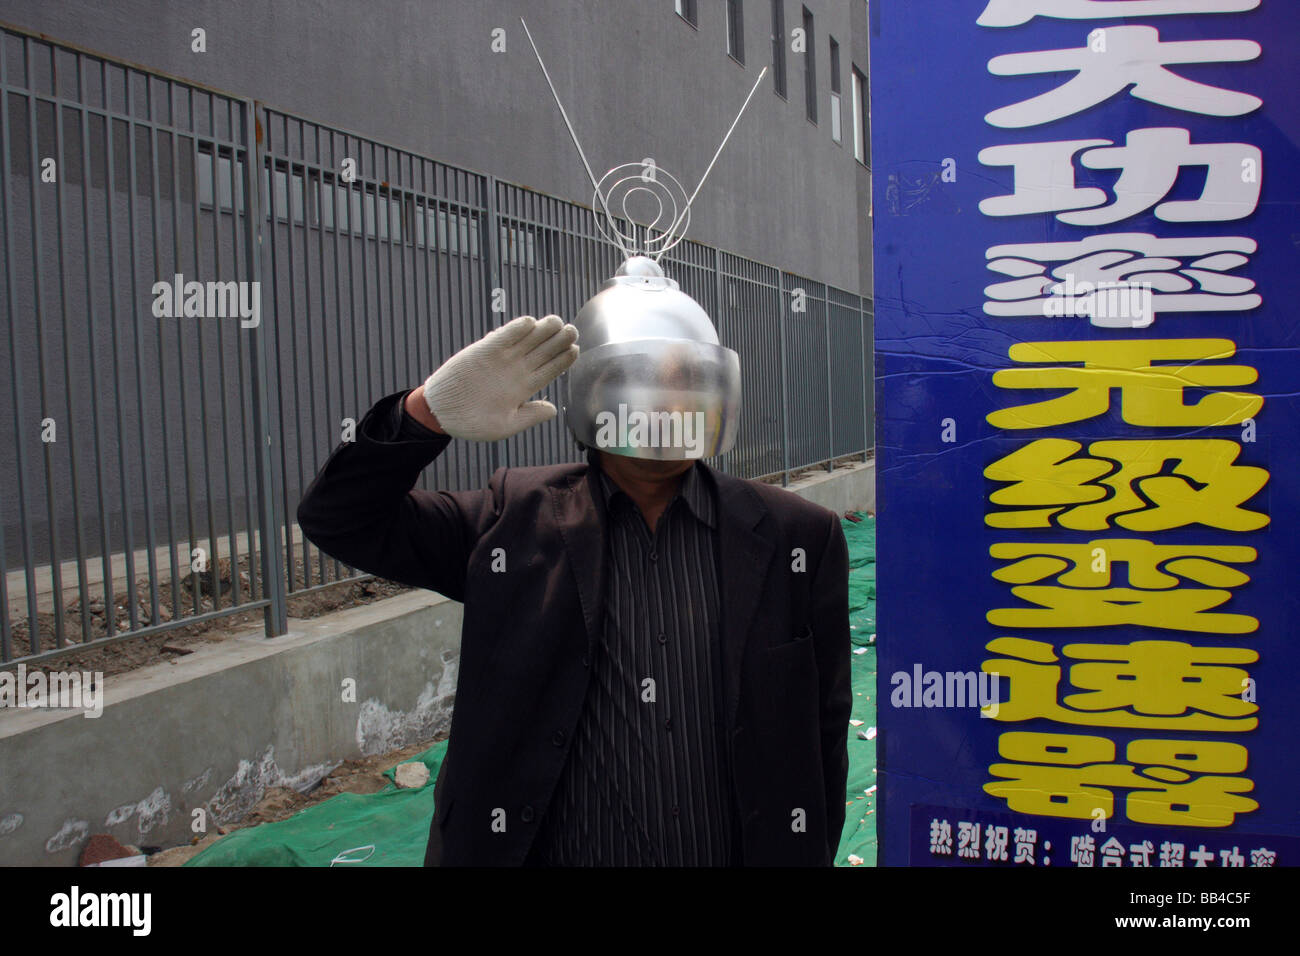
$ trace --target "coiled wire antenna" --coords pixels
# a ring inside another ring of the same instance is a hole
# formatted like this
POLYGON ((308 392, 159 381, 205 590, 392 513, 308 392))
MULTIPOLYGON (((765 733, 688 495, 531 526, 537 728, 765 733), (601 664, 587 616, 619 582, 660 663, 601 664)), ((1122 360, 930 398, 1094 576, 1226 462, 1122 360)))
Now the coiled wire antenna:
POLYGON ((609 228, 597 217, 596 224, 602 236, 624 250, 630 248, 656 259, 679 243, 685 236, 690 220, 689 199, 679 181, 665 170, 645 163, 625 163, 610 170, 597 182, 593 208, 600 202, 607 212, 606 218, 609 228), (655 217, 646 223, 639 222, 629 208, 629 203, 643 203, 655 206, 655 217), (619 229, 617 218, 609 212, 616 212, 635 227, 630 231, 619 229))
POLYGON ((593 208, 598 207, 604 215, 605 224, 597 216, 596 225, 602 236, 619 248, 626 259, 641 253, 658 262, 659 258, 683 240, 690 223, 690 208, 766 73, 767 67, 763 68, 695 189, 688 197, 678 180, 661 167, 644 163, 626 163, 613 167, 597 181, 525 21, 521 19, 525 32, 594 189, 593 208), (631 214, 628 205, 634 196, 639 203, 644 196, 655 205, 655 217, 648 223, 640 222, 631 214), (630 233, 624 230, 611 210, 611 204, 622 212, 623 219, 644 230, 643 240, 635 227, 630 233))

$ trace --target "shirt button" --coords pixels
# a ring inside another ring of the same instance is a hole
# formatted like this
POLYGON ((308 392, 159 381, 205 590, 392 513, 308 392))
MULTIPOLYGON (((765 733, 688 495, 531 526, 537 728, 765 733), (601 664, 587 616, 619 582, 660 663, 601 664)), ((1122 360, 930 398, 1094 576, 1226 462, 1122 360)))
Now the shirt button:
POLYGON ((678 806, 674 805, 671 812, 674 817, 680 816, 680 809, 678 806))
POLYGON ((533 822, 535 815, 534 809, 529 805, 522 808, 520 816, 521 820, 525 823, 529 823, 533 822))
POLYGON ((566 737, 565 733, 560 729, 553 734, 553 744, 557 747, 563 747, 566 737))
POLYGON ((585 668, 590 666, 590 658, 588 655, 584 654, 581 659, 582 664, 585 668))
POLYGON ((651 562, 656 562, 658 558, 657 551, 651 550, 649 554, 649 558, 651 562))
POLYGON ((666 633, 660 632, 658 635, 658 642, 661 644, 666 644, 668 639, 666 633))
POLYGON ((672 725, 672 721, 671 716, 665 720, 665 729, 671 730, 672 725))

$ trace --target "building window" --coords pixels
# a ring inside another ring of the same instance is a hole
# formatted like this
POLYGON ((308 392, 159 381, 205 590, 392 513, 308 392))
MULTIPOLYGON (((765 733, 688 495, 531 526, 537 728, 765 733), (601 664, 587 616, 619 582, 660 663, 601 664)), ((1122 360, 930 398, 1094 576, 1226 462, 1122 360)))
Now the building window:
POLYGON ((263 169, 263 187, 268 198, 267 208, 264 213, 266 219, 297 224, 305 224, 305 203, 304 199, 305 179, 303 168, 296 165, 292 167, 285 161, 276 161, 273 176, 269 159, 263 169))
POLYGON ((697 19, 696 0, 675 0, 675 12, 693 27, 697 27, 697 19))
POLYGON ((855 67, 852 70, 852 98, 854 149, 855 158, 870 168, 869 100, 869 86, 864 74, 855 67))
POLYGON ((200 209, 217 209, 222 212, 236 211, 242 215, 244 211, 243 159, 233 160, 233 152, 230 147, 198 143, 195 163, 200 209))
POLYGON ((784 11, 784 0, 772 0, 771 4, 772 42, 772 62, 774 91, 783 98, 787 96, 786 63, 786 45, 784 11))
MULTIPOLYGON (((479 220, 471 214, 443 207, 441 203, 422 205, 424 224, 421 229, 427 248, 441 253, 479 257, 479 220)), ((506 227, 502 225, 500 239, 503 251, 507 248, 508 235, 506 227)))
POLYGON ((814 28, 814 16, 806 7, 802 7, 802 20, 805 47, 804 56, 804 65, 807 119, 817 124, 817 101, 815 55, 814 28))
POLYGON ((727 0, 726 5, 727 45, 728 54, 742 64, 744 63, 743 12, 742 0, 727 0))
POLYGON ((831 86, 830 99, 831 137, 836 144, 842 143, 841 118, 840 48, 835 38, 830 36, 829 41, 830 65, 831 74, 830 81, 831 86))

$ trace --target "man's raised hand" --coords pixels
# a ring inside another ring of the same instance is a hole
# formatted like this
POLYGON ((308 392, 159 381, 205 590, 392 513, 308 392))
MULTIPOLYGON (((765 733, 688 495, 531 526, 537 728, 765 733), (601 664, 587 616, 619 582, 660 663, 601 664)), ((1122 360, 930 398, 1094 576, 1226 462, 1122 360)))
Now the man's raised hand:
POLYGON ((442 431, 454 437, 482 441, 497 441, 554 418, 559 412, 549 401, 529 399, 570 367, 578 357, 577 328, 550 314, 539 321, 531 316, 520 316, 456 353, 425 381, 422 396, 442 431))

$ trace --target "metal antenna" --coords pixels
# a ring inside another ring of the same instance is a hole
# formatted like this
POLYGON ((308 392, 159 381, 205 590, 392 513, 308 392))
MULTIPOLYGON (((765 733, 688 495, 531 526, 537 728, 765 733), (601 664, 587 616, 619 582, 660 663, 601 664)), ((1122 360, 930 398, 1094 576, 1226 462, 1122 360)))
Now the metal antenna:
MULTIPOLYGON (((566 125, 605 214, 613 228, 614 220, 609 210, 597 180, 587 159, 538 50, 525 21, 521 18, 521 23, 566 125)), ((612 228, 614 240, 625 258, 631 258, 631 253, 617 237, 619 232, 612 228)))
MULTIPOLYGON (((692 204, 729 139, 767 71, 768 67, 764 66, 749 93, 705 171, 698 185, 687 201, 686 206, 668 231, 671 233, 675 231, 682 218, 688 214, 692 204)), ((668 249, 663 249, 654 257, 656 262, 668 249)))

